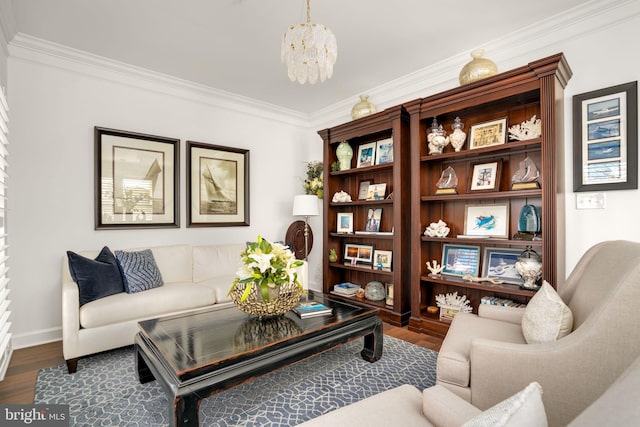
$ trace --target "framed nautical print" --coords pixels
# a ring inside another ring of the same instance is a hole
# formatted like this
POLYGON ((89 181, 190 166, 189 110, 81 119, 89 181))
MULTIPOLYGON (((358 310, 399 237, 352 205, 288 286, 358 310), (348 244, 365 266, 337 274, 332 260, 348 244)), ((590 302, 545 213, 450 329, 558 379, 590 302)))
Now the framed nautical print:
POLYGON ((179 164, 180 140, 178 139, 99 127, 94 127, 95 180, 95 229, 118 229, 179 227, 179 164))
POLYGON ((188 227, 243 226, 249 226, 249 150, 187 141, 187 199, 188 227))
POLYGON ((573 96, 574 132, 574 192, 638 189, 637 164, 638 151, 637 104, 637 81, 636 81, 573 96))

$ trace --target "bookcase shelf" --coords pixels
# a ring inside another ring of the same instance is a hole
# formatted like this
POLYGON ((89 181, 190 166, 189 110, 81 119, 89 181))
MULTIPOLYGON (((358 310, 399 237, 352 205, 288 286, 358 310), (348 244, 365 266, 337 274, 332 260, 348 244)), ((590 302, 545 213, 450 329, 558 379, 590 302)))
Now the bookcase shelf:
MULTIPOLYGON (((432 277, 426 267, 426 262, 434 260, 442 264, 444 244, 479 246, 481 256, 487 248, 523 250, 530 246, 541 255, 543 266, 542 278, 557 286, 564 270, 564 249, 563 210, 556 192, 562 182, 560 171, 563 165, 562 152, 562 112, 559 107, 564 88, 572 73, 561 53, 478 82, 407 103, 405 107, 411 116, 411 215, 414 219, 411 243, 411 291, 412 299, 409 326, 411 330, 444 336, 449 324, 440 320, 425 309, 429 306, 436 306, 435 295, 457 292, 468 297, 475 312, 483 296, 494 296, 525 304, 534 294, 532 290, 522 289, 517 285, 467 281, 456 277, 432 277), (534 115, 542 120, 542 136, 523 141, 509 141, 507 136, 505 143, 474 149, 469 148, 470 128, 475 125, 506 117, 507 127, 530 119, 534 115), (508 211, 508 239, 456 237, 465 234, 465 210, 468 205, 480 206, 486 204, 506 204, 508 211), (434 117, 448 131, 457 116, 465 125, 467 140, 461 151, 456 152, 449 145, 442 154, 429 155, 426 140, 434 117), (519 211, 527 204, 535 205, 541 214, 542 228, 537 240, 519 240, 511 238, 518 229, 519 211), (501 166, 495 191, 471 192, 473 165, 497 161, 501 166), (535 163, 541 174, 538 180, 541 188, 511 190, 512 178, 521 163, 527 156, 535 163), (453 168, 458 178, 457 194, 436 195, 436 184, 447 167, 453 168), (444 220, 451 230, 446 238, 427 237, 422 234, 429 223, 444 220)), ((481 267, 486 260, 480 259, 481 267)))
POLYGON ((365 287, 368 282, 375 281, 393 285, 393 305, 358 298, 359 302, 380 308, 380 317, 392 324, 402 326, 408 323, 410 312, 410 244, 409 231, 411 226, 409 202, 410 198, 409 129, 409 117, 403 106, 396 106, 375 114, 318 132, 324 141, 324 173, 325 179, 324 226, 323 289, 325 293, 330 293, 336 283, 349 282, 365 287), (358 265, 344 264, 345 244, 352 242, 373 246, 375 250, 392 251, 392 271, 379 270, 358 265), (393 162, 356 168, 359 146, 392 137, 393 143, 393 162), (382 209, 379 231, 394 234, 351 234, 337 233, 337 213, 353 213, 353 230, 364 230, 369 209, 382 209), (376 200, 358 200, 361 181, 369 181, 375 184, 386 184, 386 197, 393 192, 393 197, 376 200), (331 171, 331 165, 337 161, 336 146, 343 141, 347 141, 354 152, 350 169, 341 171, 331 171), (331 202, 333 195, 339 191, 346 191, 351 197, 353 202, 331 202), (332 248, 338 255, 338 262, 328 262, 328 253, 332 248))

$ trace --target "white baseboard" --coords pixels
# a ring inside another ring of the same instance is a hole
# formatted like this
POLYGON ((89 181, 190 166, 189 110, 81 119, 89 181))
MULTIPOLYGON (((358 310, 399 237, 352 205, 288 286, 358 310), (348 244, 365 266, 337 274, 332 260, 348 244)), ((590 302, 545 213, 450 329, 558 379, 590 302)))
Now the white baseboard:
POLYGON ((12 338, 12 346, 14 350, 48 343, 62 340, 62 330, 60 326, 55 328, 41 330, 24 334, 14 334, 12 338))

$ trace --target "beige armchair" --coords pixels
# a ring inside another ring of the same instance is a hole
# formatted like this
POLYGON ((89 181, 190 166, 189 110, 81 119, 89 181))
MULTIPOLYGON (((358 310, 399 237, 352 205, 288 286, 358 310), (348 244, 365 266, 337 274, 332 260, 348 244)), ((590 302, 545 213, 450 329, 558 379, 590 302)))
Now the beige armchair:
POLYGON ((437 364, 437 383, 459 395, 481 410, 485 410, 520 390, 533 381, 537 381, 544 391, 543 400, 550 426, 566 425, 602 394, 640 354, 640 243, 625 241, 611 241, 597 244, 585 253, 558 293, 573 313, 573 329, 569 334, 553 342, 527 344, 520 323, 522 310, 483 307, 479 314, 458 314, 454 319, 442 345, 437 364))

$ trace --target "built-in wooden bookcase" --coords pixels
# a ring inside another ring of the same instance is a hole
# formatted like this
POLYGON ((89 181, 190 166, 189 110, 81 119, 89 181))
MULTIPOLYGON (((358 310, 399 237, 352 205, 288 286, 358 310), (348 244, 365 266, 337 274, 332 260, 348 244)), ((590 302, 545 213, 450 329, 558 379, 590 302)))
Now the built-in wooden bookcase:
POLYGON ((411 243, 411 316, 409 322, 409 329, 443 337, 448 329, 448 323, 440 321, 437 313, 427 313, 427 306, 436 306, 435 295, 456 292, 469 298, 475 313, 483 296, 495 296, 525 303, 535 293, 515 285, 498 285, 465 281, 460 278, 430 276, 425 262, 433 260, 442 263, 443 245, 447 243, 479 246, 481 257, 487 247, 525 249, 530 245, 542 257, 544 278, 556 287, 564 278, 563 179, 561 171, 563 166, 562 101, 564 88, 572 73, 561 53, 499 75, 405 104, 410 115, 411 151, 411 215, 412 220, 411 243), (469 149, 470 126, 506 117, 508 127, 530 119, 534 115, 542 120, 542 136, 524 141, 509 141, 504 144, 469 149), (509 209, 509 230, 507 239, 457 238, 464 233, 465 210, 466 205, 505 204, 509 209), (449 144, 441 154, 428 155, 427 136, 434 117, 450 133, 455 118, 459 117, 465 125, 467 140, 461 151, 456 152, 449 144), (500 179, 496 191, 484 192, 470 191, 469 184, 474 164, 497 161, 501 164, 500 179), (527 204, 534 204, 541 214, 541 240, 516 240, 511 237, 518 229, 518 219, 521 208, 527 204), (529 157, 539 169, 541 188, 512 190, 512 177, 525 157, 529 157), (436 194, 436 184, 445 169, 451 165, 458 177, 457 194, 436 194), (451 232, 446 238, 427 237, 422 234, 428 225, 441 219, 449 225, 451 232))
POLYGON ((360 119, 318 132, 324 141, 324 187, 323 292, 330 293, 336 283, 350 282, 365 287, 368 282, 375 281, 393 285, 393 305, 387 305, 385 301, 372 301, 364 298, 357 301, 381 308, 380 317, 394 325, 407 325, 410 313, 410 208, 409 115, 401 105, 360 119), (345 263, 345 247, 347 243, 373 246, 377 250, 392 251, 392 265, 390 271, 382 271, 370 266, 345 263), (357 168, 359 146, 383 140, 391 137, 393 141, 393 162, 357 168), (369 209, 382 209, 379 231, 393 234, 374 234, 337 233, 337 213, 353 213, 353 231, 365 231, 369 209), (360 185, 364 180, 376 184, 386 183, 386 196, 393 195, 379 200, 358 200, 360 185), (331 166, 337 161, 336 148, 343 141, 347 141, 353 150, 351 169, 332 172, 331 166), (332 202, 333 194, 343 190, 351 196, 352 202, 332 202), (336 251, 339 259, 331 263, 328 256, 331 249, 336 251))

